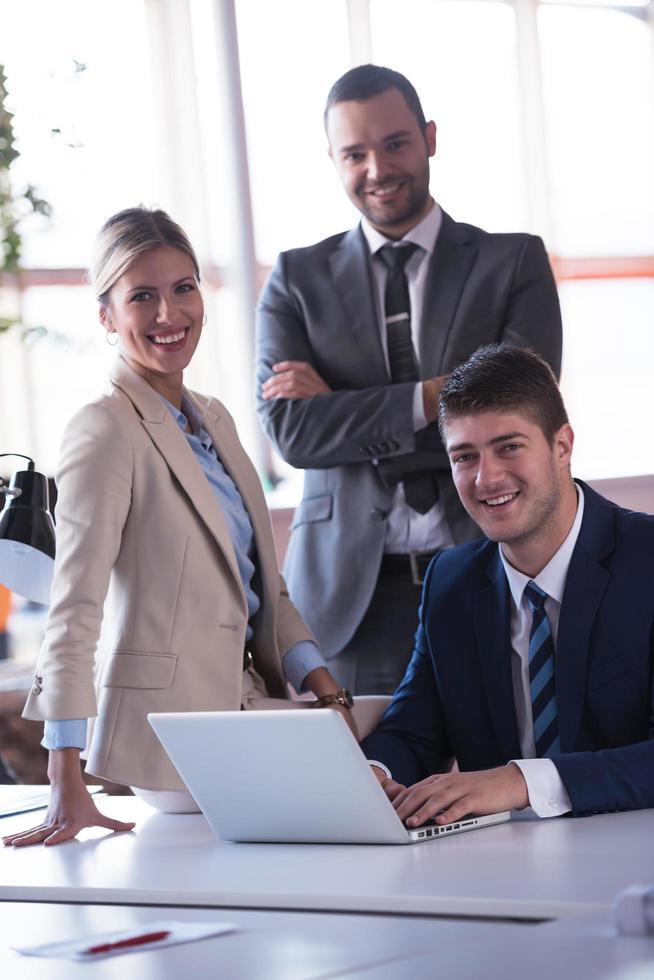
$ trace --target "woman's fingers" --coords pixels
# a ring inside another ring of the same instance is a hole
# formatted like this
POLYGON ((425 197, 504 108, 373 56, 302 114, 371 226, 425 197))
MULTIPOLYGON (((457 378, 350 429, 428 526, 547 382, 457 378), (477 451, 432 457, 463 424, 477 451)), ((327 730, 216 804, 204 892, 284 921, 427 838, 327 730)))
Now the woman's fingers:
POLYGON ((135 823, 118 820, 105 815, 96 808, 93 803, 91 811, 79 816, 58 819, 42 824, 35 828, 4 837, 3 842, 5 846, 23 847, 42 843, 48 846, 59 844, 74 838, 83 829, 96 826, 115 832, 129 832, 134 828, 135 823))
POLYGON ((5 846, 20 846, 25 843, 32 843, 41 842, 50 833, 51 829, 48 825, 40 825, 40 826, 27 831, 23 831, 10 835, 2 839, 5 846))
POLYGON ((66 825, 56 829, 46 837, 43 841, 44 846, 50 846, 62 843, 68 840, 73 839, 82 827, 73 825, 66 825))
POLYGON ((135 826, 135 822, 126 822, 108 817, 98 811, 98 818, 97 825, 115 832, 127 832, 132 830, 135 826))

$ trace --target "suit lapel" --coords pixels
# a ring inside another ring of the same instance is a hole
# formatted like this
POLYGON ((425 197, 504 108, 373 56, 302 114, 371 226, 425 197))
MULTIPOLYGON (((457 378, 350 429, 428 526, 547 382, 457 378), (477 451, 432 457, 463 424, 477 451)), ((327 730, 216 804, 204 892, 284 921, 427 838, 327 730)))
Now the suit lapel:
POLYGON ((221 462, 237 488, 249 517, 254 531, 255 543, 261 567, 261 556, 273 553, 274 547, 266 503, 259 478, 251 461, 245 452, 236 435, 233 425, 222 412, 220 403, 214 399, 200 399, 187 392, 187 396, 191 398, 203 417, 203 424, 211 438, 221 462))
POLYGON ((365 377, 370 385, 390 383, 378 326, 378 314, 369 261, 368 247, 359 225, 345 235, 337 250, 332 254, 329 261, 334 287, 348 314, 347 325, 362 351, 361 363, 365 368, 365 377))
POLYGON ((490 718, 500 746, 503 758, 520 758, 520 749, 513 693, 511 666, 510 621, 510 593, 499 554, 498 548, 487 568, 490 584, 475 594, 473 608, 473 621, 479 659, 479 664, 490 718))
POLYGON ((585 698, 588 664, 592 627, 603 596, 610 579, 610 573, 598 562, 613 550, 614 542, 612 511, 611 505, 583 483, 584 513, 578 539, 569 565, 558 627, 556 656, 557 702, 559 730, 562 752, 575 751, 585 698))
POLYGON ((243 590, 231 537, 223 513, 216 500, 210 485, 181 430, 157 393, 120 358, 110 373, 111 380, 130 398, 141 418, 142 425, 187 496, 198 515, 215 539, 238 585, 243 590))
POLYGON ((465 231, 443 211, 443 220, 434 251, 430 260, 420 333, 419 356, 422 378, 428 378, 443 373, 443 359, 464 285, 478 250, 469 240, 465 231))
POLYGON ((172 417, 167 413, 169 418, 160 423, 142 420, 142 424, 161 453, 170 469, 187 495, 198 515, 215 539, 223 554, 232 573, 241 586, 241 581, 231 538, 223 512, 217 502, 213 491, 208 481, 183 434, 172 417))

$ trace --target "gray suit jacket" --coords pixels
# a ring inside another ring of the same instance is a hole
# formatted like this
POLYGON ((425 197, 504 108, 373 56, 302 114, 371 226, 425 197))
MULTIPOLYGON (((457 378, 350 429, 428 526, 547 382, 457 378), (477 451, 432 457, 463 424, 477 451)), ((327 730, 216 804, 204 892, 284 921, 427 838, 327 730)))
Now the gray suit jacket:
MULTIPOLYGON (((393 490, 380 479, 380 469, 432 469, 436 473, 448 523, 456 544, 478 537, 480 532, 463 510, 450 477, 449 462, 434 425, 415 434, 412 419, 413 383, 390 384, 380 336, 367 244, 359 227, 311 246, 281 254, 260 300, 257 323, 259 412, 266 431, 284 460, 306 470, 303 499, 295 514, 285 570, 290 594, 327 658, 336 655, 350 639, 367 609, 378 575, 393 490), (263 401, 259 386, 272 374, 271 364, 286 359, 309 361, 333 391, 310 399, 263 401)), ((424 305, 419 356, 421 379, 448 373, 482 345, 496 341, 529 346, 543 356, 559 376, 561 356, 561 320, 556 288, 542 240, 526 234, 490 234, 467 224, 456 223, 445 213, 433 257, 424 305)))

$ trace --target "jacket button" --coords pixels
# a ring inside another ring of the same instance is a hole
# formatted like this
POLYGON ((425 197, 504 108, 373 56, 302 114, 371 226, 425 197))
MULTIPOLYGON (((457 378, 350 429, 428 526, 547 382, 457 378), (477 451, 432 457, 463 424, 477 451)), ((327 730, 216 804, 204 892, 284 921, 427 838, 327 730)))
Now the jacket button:
POLYGON ((381 521, 385 520, 387 516, 388 512, 384 510, 378 508, 374 508, 371 512, 371 516, 372 516, 374 520, 381 521))

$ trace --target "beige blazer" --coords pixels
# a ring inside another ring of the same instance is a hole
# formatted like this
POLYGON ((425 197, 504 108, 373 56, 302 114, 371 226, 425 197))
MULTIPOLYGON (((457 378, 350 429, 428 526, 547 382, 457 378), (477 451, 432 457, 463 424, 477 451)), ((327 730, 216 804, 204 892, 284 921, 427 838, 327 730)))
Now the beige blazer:
MULTIPOLYGON (((224 710, 240 708, 247 605, 228 528, 212 490, 181 430, 157 393, 120 358, 110 374, 111 392, 80 410, 66 428, 57 478, 56 538, 57 551, 49 617, 33 686, 23 716, 37 720, 97 717, 89 738, 87 771, 120 783, 154 789, 179 789, 184 787, 147 721, 147 712, 224 710), (104 608, 105 615, 99 661, 94 670, 104 608)), ((278 571, 269 516, 259 479, 240 443, 231 416, 219 401, 186 391, 194 403, 226 469, 238 488, 253 524, 257 553, 255 587, 261 601, 250 644, 256 668, 272 697, 286 697, 280 656, 298 641, 312 638, 291 602, 278 571)))

